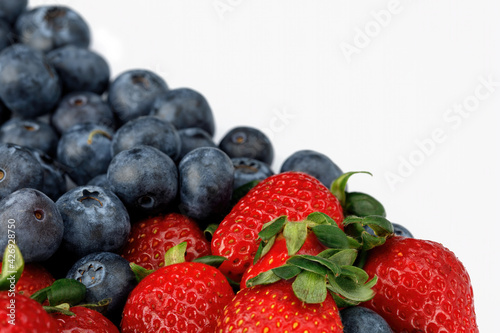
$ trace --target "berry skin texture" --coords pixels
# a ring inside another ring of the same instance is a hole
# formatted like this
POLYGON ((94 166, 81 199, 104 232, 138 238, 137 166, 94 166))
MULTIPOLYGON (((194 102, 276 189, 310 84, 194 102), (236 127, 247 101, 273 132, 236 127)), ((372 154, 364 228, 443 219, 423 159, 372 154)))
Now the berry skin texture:
POLYGON ((43 309, 42 305, 26 296, 8 291, 0 291, 0 332, 5 333, 23 333, 27 332, 48 333, 53 333, 57 332, 57 324, 53 318, 43 309), (13 299, 15 303, 15 310, 13 314, 9 308, 13 299))
MULTIPOLYGON (((277 237, 270 251, 261 258, 244 273, 240 285, 240 289, 246 288, 247 281, 252 278, 271 269, 276 268, 283 265, 290 257, 288 254, 285 237, 281 234, 277 236, 277 237)), ((316 237, 313 232, 308 232, 308 236, 300 249, 296 254, 299 255, 310 255, 314 256, 327 249, 316 237)))
MULTIPOLYGON (((23 271, 20 278, 16 284, 15 291, 25 296, 30 297, 34 293, 39 290, 49 286, 55 281, 54 277, 39 263, 27 263, 24 267, 23 271)), ((0 263, 0 274, 2 269, 0 263)))
POLYGON ((258 248, 260 241, 258 234, 264 224, 282 215, 286 215, 291 222, 305 219, 312 212, 322 212, 333 218, 343 231, 343 214, 341 206, 337 198, 323 185, 315 178, 306 174, 297 172, 287 172, 272 176, 261 182, 251 190, 234 206, 232 210, 220 224, 213 237, 211 244, 212 254, 229 258, 218 268, 225 274, 234 281, 240 281, 243 274, 250 266, 258 248))
POLYGON ((462 264, 453 253, 442 245, 437 242, 394 236, 387 240, 385 244, 371 251, 364 269, 370 276, 377 275, 379 280, 373 289, 376 293, 373 299, 362 305, 375 311, 384 318, 395 332, 460 333, 478 333, 473 302, 473 293, 469 275, 462 264))
POLYGON ((155 270, 161 268, 164 264, 164 255, 167 250, 185 241, 187 242, 186 261, 190 262, 194 259, 211 254, 210 244, 204 236, 202 231, 194 220, 186 216, 176 213, 169 213, 169 214, 157 216, 143 220, 133 224, 132 229, 122 255, 127 260, 135 263, 149 270, 155 270))
POLYGON ((118 329, 112 322, 99 312, 82 306, 74 306, 76 307, 71 307, 69 311, 73 312, 75 316, 70 316, 59 313, 52 314, 52 316, 56 321, 58 328, 57 332, 60 333, 83 332, 104 333, 119 333, 118 329))
POLYGON ((325 301, 319 304, 307 304, 300 301, 293 293, 291 282, 282 280, 276 283, 268 285, 261 285, 241 290, 224 310, 223 314, 217 321, 216 333, 233 332, 231 333, 256 332, 276 333, 280 332, 339 333, 343 332, 340 316, 336 305, 332 297, 328 295, 325 301))
POLYGON ((164 267, 147 276, 139 284, 130 294, 124 309, 121 327, 123 333, 138 332, 167 332, 210 333, 214 332, 217 318, 221 315, 223 309, 231 300, 234 296, 234 292, 226 279, 216 268, 200 263, 191 263, 185 262, 164 267))

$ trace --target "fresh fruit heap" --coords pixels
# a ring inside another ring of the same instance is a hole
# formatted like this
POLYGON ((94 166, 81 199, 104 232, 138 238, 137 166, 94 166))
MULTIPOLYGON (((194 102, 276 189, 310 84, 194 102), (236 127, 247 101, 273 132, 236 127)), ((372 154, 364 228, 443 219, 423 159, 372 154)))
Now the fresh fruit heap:
POLYGON ((369 194, 346 191, 347 180, 357 172, 345 173, 325 155, 312 150, 300 150, 288 157, 276 174, 271 170, 275 152, 268 137, 253 127, 234 127, 217 144, 214 140, 215 121, 206 97, 191 88, 170 89, 164 79, 149 70, 128 70, 110 81, 110 68, 104 57, 89 49, 91 34, 86 21, 76 11, 60 5, 27 8, 27 0, 0 0, 0 249, 5 249, 0 280, 0 328, 2 332, 58 332, 81 331, 104 332, 437 332, 477 332, 470 276, 452 252, 436 242, 415 239, 405 227, 387 221, 384 206, 369 194))

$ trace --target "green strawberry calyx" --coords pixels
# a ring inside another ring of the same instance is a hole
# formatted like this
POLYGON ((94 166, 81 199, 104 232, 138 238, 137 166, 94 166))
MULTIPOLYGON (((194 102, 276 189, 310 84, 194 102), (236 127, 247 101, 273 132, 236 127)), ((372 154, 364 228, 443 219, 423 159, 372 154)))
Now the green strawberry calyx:
POLYGON ((263 284, 270 284, 283 279, 288 280, 294 278, 292 285, 295 295, 302 301, 306 303, 322 303, 330 292, 339 307, 353 306, 370 299, 375 295, 371 288, 378 282, 376 276, 370 279, 368 275, 362 268, 355 266, 359 254, 384 243, 386 238, 393 234, 392 223, 380 216, 356 217, 347 217, 344 224, 354 231, 351 235, 341 230, 333 219, 321 212, 316 212, 307 216, 305 220, 296 222, 288 221, 286 216, 282 216, 264 225, 259 235, 261 242, 254 260, 254 264, 271 249, 277 236, 282 233, 285 239, 289 258, 282 266, 263 272, 247 281, 247 287, 263 284), (307 255, 296 255, 305 241, 309 232, 313 232, 318 239, 327 249, 315 256, 307 255), (371 235, 365 230, 364 225, 374 230, 375 236, 371 235))
POLYGON ((347 183, 351 176, 362 173, 373 175, 369 172, 363 171, 356 171, 352 172, 347 172, 336 179, 331 185, 330 192, 336 196, 342 206, 344 214, 347 216, 353 215, 363 217, 373 215, 386 216, 385 208, 379 201, 372 196, 368 194, 360 192, 347 192, 346 189, 347 183))
MULTIPOLYGON (((187 242, 183 242, 172 247, 167 250, 164 256, 164 266, 161 268, 176 264, 185 263, 185 255, 187 247, 187 242)), ((223 261, 227 260, 227 258, 220 256, 216 256, 210 255, 208 256, 200 257, 193 260, 191 262, 203 263, 212 266, 217 267, 221 265, 223 261)), ((129 264, 136 277, 137 282, 139 282, 147 276, 156 270, 149 270, 132 262, 129 264)))
POLYGON ((0 275, 0 290, 10 290, 12 285, 15 285, 20 278, 22 273, 24 269, 24 260, 20 250, 18 246, 14 243, 9 242, 4 251, 2 263, 2 271, 0 275))

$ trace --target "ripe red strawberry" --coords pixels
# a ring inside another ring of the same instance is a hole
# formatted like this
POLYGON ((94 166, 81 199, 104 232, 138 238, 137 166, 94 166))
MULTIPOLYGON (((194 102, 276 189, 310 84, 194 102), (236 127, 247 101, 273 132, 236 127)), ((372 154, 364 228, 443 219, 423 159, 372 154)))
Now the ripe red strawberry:
MULTIPOLYGON (((35 292, 46 287, 50 286, 55 280, 53 276, 41 265, 37 263, 26 263, 20 278, 16 284, 15 291, 29 297, 35 292)), ((2 269, 0 264, 0 274, 2 269)))
POLYGON ((224 310, 223 314, 217 321, 216 333, 231 332, 235 333, 248 332, 265 332, 269 333, 278 332, 334 332, 342 333, 343 329, 338 309, 332 297, 328 295, 325 301, 319 304, 309 304, 301 302, 293 293, 291 282, 282 280, 273 284, 267 285, 259 285, 241 290, 224 310))
POLYGON ((82 332, 105 333, 119 333, 118 329, 112 322, 99 312, 82 306, 76 306, 69 309, 70 312, 74 313, 74 316, 71 316, 59 313, 53 313, 52 316, 56 321, 58 328, 57 333, 82 332))
POLYGON ((476 322, 471 282, 468 274, 463 265, 452 252, 440 244, 435 242, 395 236, 388 239, 385 244, 373 249, 370 253, 364 269, 370 275, 376 274, 379 279, 374 288, 376 294, 374 298, 363 305, 379 313, 389 324, 395 332, 462 333, 479 333, 476 322))
POLYGON ((202 231, 193 219, 177 213, 169 213, 171 214, 157 216, 135 223, 132 227, 128 242, 122 252, 122 256, 129 261, 137 264, 147 269, 156 270, 164 265, 164 253, 170 248, 185 241, 188 243, 186 255, 186 261, 191 261, 194 259, 211 254, 210 244, 204 236, 202 231))
MULTIPOLYGON (((242 289, 246 288, 246 284, 248 280, 260 274, 269 270, 283 265, 290 257, 287 249, 286 240, 283 234, 279 234, 276 239, 270 251, 261 258, 245 272, 240 283, 240 288, 242 289)), ((321 243, 319 241, 313 232, 309 231, 306 239, 300 250, 295 254, 300 255, 311 255, 313 256, 318 254, 327 248, 321 243)))
POLYGON ((43 309, 42 305, 24 295, 8 291, 0 291, 0 332, 5 333, 19 333, 26 332, 49 333, 53 333, 57 332, 57 325, 54 319, 43 309))
POLYGON ((306 174, 298 172, 286 172, 269 177, 260 183, 251 190, 234 206, 232 210, 221 223, 214 234, 211 245, 213 254, 229 258, 219 268, 225 275, 235 281, 240 281, 243 274, 250 266, 258 248, 260 241, 257 236, 264 224, 282 215, 286 215, 290 221, 302 220, 312 212, 322 212, 333 218, 342 230, 343 211, 340 204, 336 197, 322 184, 315 178, 306 174))
POLYGON ((123 333, 134 332, 203 332, 212 333, 216 325, 216 321, 226 304, 234 297, 234 293, 225 276, 215 268, 202 263, 192 262, 184 262, 163 267, 144 278, 130 294, 125 306, 121 326, 123 333))

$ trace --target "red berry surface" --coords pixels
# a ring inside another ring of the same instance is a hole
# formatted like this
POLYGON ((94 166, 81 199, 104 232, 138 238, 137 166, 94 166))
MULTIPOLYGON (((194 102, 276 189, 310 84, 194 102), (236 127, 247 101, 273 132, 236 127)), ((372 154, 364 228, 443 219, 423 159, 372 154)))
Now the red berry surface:
POLYGON ((57 332, 60 333, 81 332, 104 333, 119 333, 118 328, 108 319, 102 314, 94 310, 80 306, 70 307, 70 311, 74 313, 74 317, 59 313, 52 314, 52 316, 56 321, 58 328, 57 332))
MULTIPOLYGON (((20 278, 16 285, 15 291, 29 297, 35 292, 46 287, 50 286, 55 280, 53 276, 41 265, 37 263, 26 263, 20 278)), ((1 263, 0 265, 0 273, 1 271, 1 263)))
POLYGON ((234 281, 240 281, 244 272, 250 267, 259 245, 258 234, 264 224, 282 215, 286 215, 291 222, 305 219, 312 212, 322 212, 330 216, 342 228, 343 214, 341 205, 335 196, 322 184, 316 178, 300 172, 286 172, 269 177, 260 183, 247 193, 234 207, 221 223, 214 234, 211 245, 212 254, 229 258, 218 268, 225 274, 234 281))
POLYGON ((217 322, 216 333, 230 333, 257 332, 276 333, 281 332, 342 333, 343 329, 338 309, 332 297, 328 295, 325 301, 319 304, 307 304, 302 302, 294 295, 290 281, 282 280, 273 284, 267 285, 261 285, 244 289, 240 291, 224 310, 223 314, 217 322))
POLYGON ((187 242, 186 261, 191 261, 194 259, 211 254, 210 244, 206 239, 202 231, 194 220, 186 216, 176 213, 171 213, 150 218, 135 223, 132 227, 128 241, 121 255, 129 261, 137 264, 147 269, 156 270, 164 265, 164 254, 170 248, 183 242, 187 242))
POLYGON ((18 293, 13 293, 9 291, 0 291, 0 332, 5 333, 25 333, 29 332, 44 333, 53 333, 57 332, 57 325, 54 319, 43 309, 42 305, 33 300, 28 297, 18 293))
POLYGON ((134 332, 189 332, 212 333, 215 327, 217 318, 221 315, 224 306, 234 297, 234 292, 223 274, 215 268, 201 263, 184 262, 163 267, 144 278, 130 294, 124 309, 121 327, 123 333, 134 332))
POLYGON ((458 333, 479 333, 476 323, 472 288, 469 276, 463 265, 452 252, 439 243, 423 240, 395 236, 388 239, 384 245, 378 247, 371 251, 364 269, 370 275, 378 275, 378 281, 374 288, 376 294, 374 298, 363 305, 374 310, 382 316, 396 332, 458 333))

